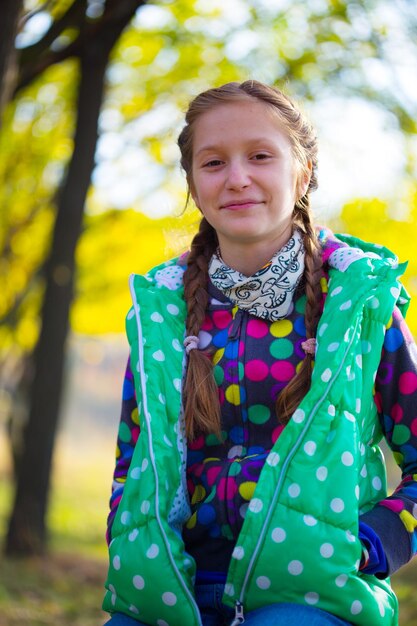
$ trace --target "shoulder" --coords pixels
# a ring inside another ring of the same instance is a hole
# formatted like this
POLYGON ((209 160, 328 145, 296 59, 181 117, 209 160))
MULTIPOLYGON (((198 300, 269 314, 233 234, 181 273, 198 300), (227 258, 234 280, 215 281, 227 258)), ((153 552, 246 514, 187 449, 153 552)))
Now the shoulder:
POLYGON ((184 272, 187 266, 187 262, 188 252, 187 252, 179 256, 166 261, 152 268, 142 277, 142 281, 145 281, 149 287, 165 287, 172 291, 175 291, 182 288, 183 284, 183 278, 184 272))

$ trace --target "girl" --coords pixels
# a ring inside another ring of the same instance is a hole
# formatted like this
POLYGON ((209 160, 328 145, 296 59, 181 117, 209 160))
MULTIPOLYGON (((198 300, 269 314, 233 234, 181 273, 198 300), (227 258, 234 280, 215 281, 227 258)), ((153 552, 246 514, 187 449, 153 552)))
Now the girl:
POLYGON ((110 563, 104 608, 111 613, 110 626, 147 624, 155 626, 284 625, 397 625, 399 608, 387 577, 410 559, 416 550, 417 470, 417 352, 402 317, 409 299, 398 281, 405 268, 389 250, 312 226, 309 193, 316 188, 317 145, 314 131, 293 103, 279 91, 255 81, 228 84, 201 94, 191 103, 178 143, 190 193, 203 218, 188 253, 141 276, 131 276, 132 307, 126 319, 131 353, 126 374, 115 478, 108 529, 110 563), (378 443, 384 435, 403 471, 403 480, 393 495, 387 498, 384 462, 378 443))

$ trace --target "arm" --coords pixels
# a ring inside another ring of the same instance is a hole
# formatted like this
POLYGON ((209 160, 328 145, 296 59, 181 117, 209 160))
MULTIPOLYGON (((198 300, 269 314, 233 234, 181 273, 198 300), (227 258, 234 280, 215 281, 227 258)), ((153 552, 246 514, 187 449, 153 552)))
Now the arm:
POLYGON ((361 538, 369 554, 369 561, 362 566, 362 571, 384 577, 390 575, 409 561, 417 551, 417 348, 400 312, 395 308, 392 321, 387 330, 382 357, 377 376, 375 398, 384 435, 402 472, 402 480, 392 495, 383 500, 373 509, 360 517, 360 526, 361 538))
POLYGON ((111 531, 114 518, 123 493, 124 486, 132 457, 134 448, 140 433, 138 415, 138 409, 133 378, 130 365, 130 357, 129 357, 124 378, 121 415, 118 432, 116 452, 116 463, 113 476, 112 491, 110 502, 110 511, 107 521, 107 528, 106 539, 109 544, 111 540, 111 531))

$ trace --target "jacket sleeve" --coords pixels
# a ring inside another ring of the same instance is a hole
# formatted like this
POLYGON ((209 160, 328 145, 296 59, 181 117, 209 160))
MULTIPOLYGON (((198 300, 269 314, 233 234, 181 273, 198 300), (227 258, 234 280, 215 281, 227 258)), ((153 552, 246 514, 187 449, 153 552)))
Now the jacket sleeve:
POLYGON ((417 347, 399 310, 395 309, 392 319, 387 328, 381 360, 376 378, 375 399, 383 432, 396 461, 402 472, 402 480, 393 493, 360 518, 360 529, 362 524, 364 533, 370 537, 370 548, 369 553, 374 555, 374 562, 382 546, 386 559, 386 563, 368 563, 362 570, 384 577, 390 575, 410 560, 417 551, 417 347), (375 533, 376 539, 371 539, 375 533))
POLYGON ((124 486, 135 446, 140 432, 138 416, 138 407, 129 357, 124 378, 122 400, 121 416, 118 431, 116 451, 116 463, 113 476, 112 491, 110 501, 110 511, 107 521, 107 529, 106 538, 109 545, 111 540, 111 533, 113 521, 117 511, 118 506, 122 497, 124 486))

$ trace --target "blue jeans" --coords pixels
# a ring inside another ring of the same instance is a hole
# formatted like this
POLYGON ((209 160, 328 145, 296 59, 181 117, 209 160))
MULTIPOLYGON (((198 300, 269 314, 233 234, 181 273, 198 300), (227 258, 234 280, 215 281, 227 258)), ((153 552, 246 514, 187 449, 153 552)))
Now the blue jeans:
MULTIPOLYGON (((246 613, 244 624, 248 626, 302 626, 349 626, 350 623, 343 620, 320 609, 311 606, 286 603, 280 603, 266 606, 246 613)), ((201 612, 203 626, 228 626, 234 618, 235 610, 222 604, 221 600, 224 588, 223 584, 196 585, 196 600, 201 612)), ((147 626, 141 622, 120 613, 115 613, 105 626, 147 626)))

